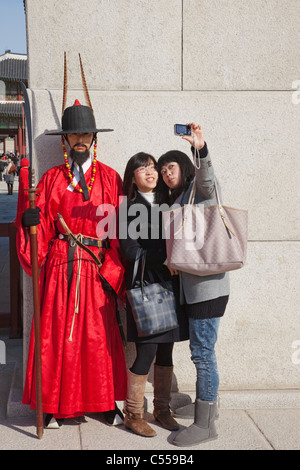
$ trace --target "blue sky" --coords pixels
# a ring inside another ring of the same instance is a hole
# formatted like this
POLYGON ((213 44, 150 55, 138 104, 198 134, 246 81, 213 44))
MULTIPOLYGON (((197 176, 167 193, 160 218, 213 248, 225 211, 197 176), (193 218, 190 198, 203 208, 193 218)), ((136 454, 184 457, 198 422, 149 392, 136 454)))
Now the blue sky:
POLYGON ((26 35, 25 14, 23 4, 23 0, 0 0, 0 16, 1 20, 0 35, 0 55, 4 54, 6 49, 10 49, 14 53, 27 54, 26 45, 26 35))

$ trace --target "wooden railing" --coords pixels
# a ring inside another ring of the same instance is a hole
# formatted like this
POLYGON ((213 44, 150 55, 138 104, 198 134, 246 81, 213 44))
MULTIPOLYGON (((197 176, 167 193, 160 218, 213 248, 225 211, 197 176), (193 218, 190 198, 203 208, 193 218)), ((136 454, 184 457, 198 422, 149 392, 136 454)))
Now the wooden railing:
POLYGON ((22 301, 20 265, 16 248, 16 238, 17 230, 14 223, 0 223, 0 237, 9 237, 9 250, 10 284, 10 312, 6 313, 0 313, 0 328, 9 328, 10 332, 10 338, 22 338, 22 329, 21 306, 22 301))

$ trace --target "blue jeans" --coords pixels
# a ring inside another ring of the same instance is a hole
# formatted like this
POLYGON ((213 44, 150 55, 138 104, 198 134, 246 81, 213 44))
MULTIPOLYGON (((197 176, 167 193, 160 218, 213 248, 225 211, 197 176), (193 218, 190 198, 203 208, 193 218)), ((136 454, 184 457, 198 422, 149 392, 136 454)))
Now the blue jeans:
POLYGON ((216 401, 217 399, 219 383, 219 377, 215 352, 215 348, 220 320, 220 318, 200 319, 189 318, 190 344, 191 358, 197 370, 196 393, 196 398, 205 401, 216 401))

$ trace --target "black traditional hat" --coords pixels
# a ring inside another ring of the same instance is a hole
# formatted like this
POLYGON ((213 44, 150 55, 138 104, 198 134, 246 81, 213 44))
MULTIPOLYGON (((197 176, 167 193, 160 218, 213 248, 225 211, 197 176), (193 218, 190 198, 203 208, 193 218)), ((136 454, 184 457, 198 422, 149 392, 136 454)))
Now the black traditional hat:
POLYGON ((94 115, 87 87, 83 69, 80 54, 79 55, 82 79, 86 99, 88 106, 82 106, 78 100, 75 100, 74 105, 66 108, 65 107, 67 91, 67 77, 66 54, 65 52, 64 59, 64 87, 63 94, 62 117, 62 130, 45 131, 45 135, 58 135, 82 133, 87 133, 110 132, 114 129, 97 129, 94 115))

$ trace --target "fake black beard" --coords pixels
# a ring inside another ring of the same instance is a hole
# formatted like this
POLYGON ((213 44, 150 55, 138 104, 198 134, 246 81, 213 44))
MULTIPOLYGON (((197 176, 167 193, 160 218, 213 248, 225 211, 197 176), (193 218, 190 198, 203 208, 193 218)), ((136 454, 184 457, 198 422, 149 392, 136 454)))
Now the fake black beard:
POLYGON ((89 157, 90 153, 88 149, 87 149, 83 152, 76 151, 73 147, 70 151, 70 156, 74 163, 76 163, 81 166, 89 157))

